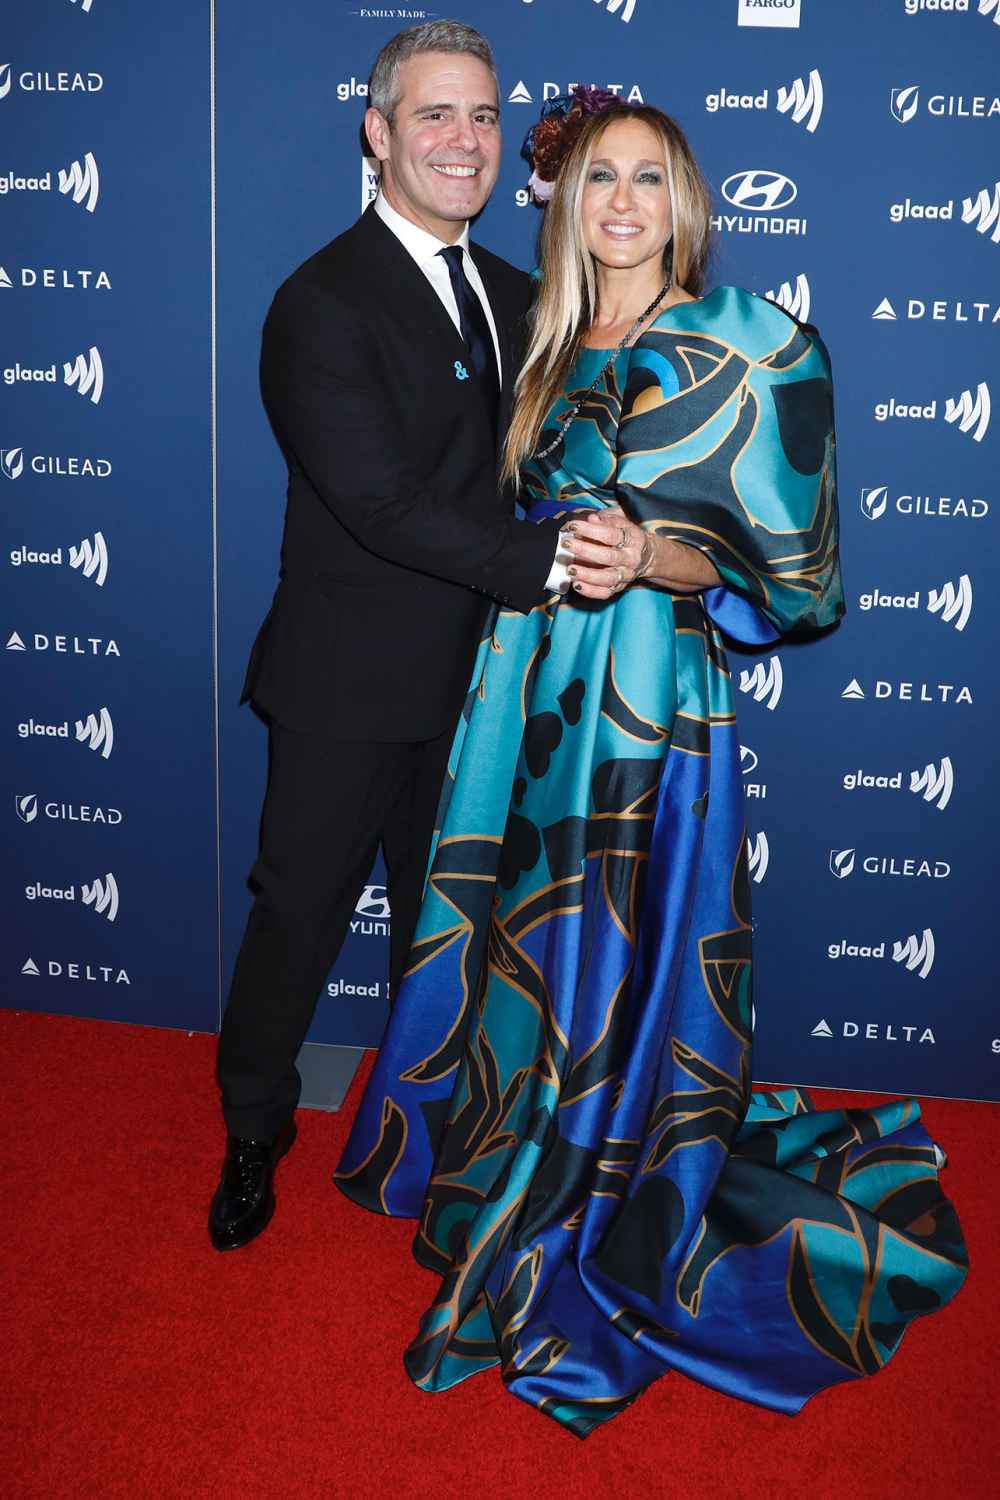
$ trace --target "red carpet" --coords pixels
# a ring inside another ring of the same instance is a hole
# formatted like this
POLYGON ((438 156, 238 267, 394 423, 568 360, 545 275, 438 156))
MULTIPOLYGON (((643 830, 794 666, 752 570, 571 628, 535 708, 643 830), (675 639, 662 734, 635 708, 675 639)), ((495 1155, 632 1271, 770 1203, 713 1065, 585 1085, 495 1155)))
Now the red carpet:
MULTIPOLYGON (((263 1239, 244 1251, 220 1257, 208 1245, 204 1219, 221 1157, 222 1139, 212 1078, 213 1038, 0 1011, 7 1104, 8 1175, 3 1242, 15 1310, 3 1342, 5 1426, 14 1455, 0 1458, 0 1493, 43 1500, 201 1500, 312 1500, 390 1494, 397 1500, 472 1495, 477 1500, 570 1495, 625 1500, 753 1500, 786 1494, 809 1500, 973 1500, 997 1493, 999 1465, 1000 1107, 927 1100, 924 1120, 951 1155, 945 1181, 963 1220, 973 1266, 970 1282, 948 1310, 913 1327, 893 1365, 876 1378, 821 1394, 794 1420, 749 1407, 670 1374, 606 1428, 582 1444, 505 1393, 493 1371, 441 1396, 422 1395, 405 1378, 400 1356, 434 1284, 409 1258, 410 1223, 379 1220, 343 1200, 328 1180, 358 1093, 336 1117, 302 1111, 299 1142, 278 1172, 278 1213, 263 1239)), ((823 1105, 867 1097, 822 1093, 823 1105)))

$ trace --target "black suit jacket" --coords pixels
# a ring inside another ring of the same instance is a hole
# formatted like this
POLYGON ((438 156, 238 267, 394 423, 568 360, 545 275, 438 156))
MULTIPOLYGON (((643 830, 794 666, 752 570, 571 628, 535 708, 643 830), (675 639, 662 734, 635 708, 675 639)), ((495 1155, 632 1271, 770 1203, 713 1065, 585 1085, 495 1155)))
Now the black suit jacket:
MULTIPOLYGON (((511 499, 497 488, 496 437, 474 378, 459 378, 470 366, 466 347, 421 269, 371 208, 355 225, 302 265, 278 290, 265 322, 261 364, 262 395, 289 471, 280 585, 251 655, 243 697, 291 729, 322 731, 348 740, 428 739, 444 731, 460 710, 489 597, 525 613, 541 600, 556 546, 552 528, 515 520, 511 499)), ((470 250, 487 289, 501 345, 503 376, 499 436, 506 434, 531 285, 529 277, 477 245, 470 250)))

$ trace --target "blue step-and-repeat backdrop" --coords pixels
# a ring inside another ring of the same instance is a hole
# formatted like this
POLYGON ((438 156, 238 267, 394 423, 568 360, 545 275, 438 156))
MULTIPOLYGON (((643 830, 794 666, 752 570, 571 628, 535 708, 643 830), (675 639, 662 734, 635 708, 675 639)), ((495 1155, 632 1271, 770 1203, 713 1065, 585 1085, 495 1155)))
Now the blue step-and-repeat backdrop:
MULTIPOLYGON (((822 329, 835 363, 848 618, 827 639, 730 659, 739 694, 755 911, 757 1077, 902 1092, 1000 1099, 1000 1020, 991 958, 1000 831, 996 794, 998 457, 1000 434, 1000 0, 701 0, 444 0, 447 10, 342 0, 183 0, 139 7, 117 0, 39 0, 0 22, 0 566, 3 570, 1 782, 6 830, 0 951, 8 1006, 214 1031, 244 923, 266 767, 266 730, 238 701, 246 652, 275 587, 285 472, 257 396, 260 324, 277 283, 355 218, 375 192, 360 133, 371 61, 394 30, 445 14, 479 25, 497 49, 506 140, 502 177, 475 236, 521 266, 533 264, 539 212, 527 202, 520 142, 544 100, 584 81, 666 107, 686 128, 716 196, 715 281, 750 286, 822 329)), ((386 1013, 387 899, 377 867, 320 1006, 311 1040, 377 1046, 386 1013)))

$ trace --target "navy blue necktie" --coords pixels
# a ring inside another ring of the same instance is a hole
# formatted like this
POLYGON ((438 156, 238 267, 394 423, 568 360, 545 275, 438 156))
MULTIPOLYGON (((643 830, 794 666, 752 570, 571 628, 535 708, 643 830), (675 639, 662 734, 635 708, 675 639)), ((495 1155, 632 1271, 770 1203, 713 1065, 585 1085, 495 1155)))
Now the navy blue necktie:
POLYGON ((439 253, 446 261, 459 312, 460 330, 469 352, 469 360, 478 380, 491 422, 495 429, 500 390, 495 347, 482 303, 467 278, 463 263, 463 248, 457 244, 443 248, 439 253))

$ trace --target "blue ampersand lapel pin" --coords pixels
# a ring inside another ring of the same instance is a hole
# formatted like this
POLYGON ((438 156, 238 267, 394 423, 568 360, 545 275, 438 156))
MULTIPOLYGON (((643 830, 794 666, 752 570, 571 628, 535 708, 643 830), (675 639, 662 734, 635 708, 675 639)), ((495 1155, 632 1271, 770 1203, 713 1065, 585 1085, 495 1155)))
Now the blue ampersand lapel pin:
POLYGON ((469 379, 469 373, 461 361, 455 361, 454 364, 455 375, 457 380, 462 381, 469 379))

